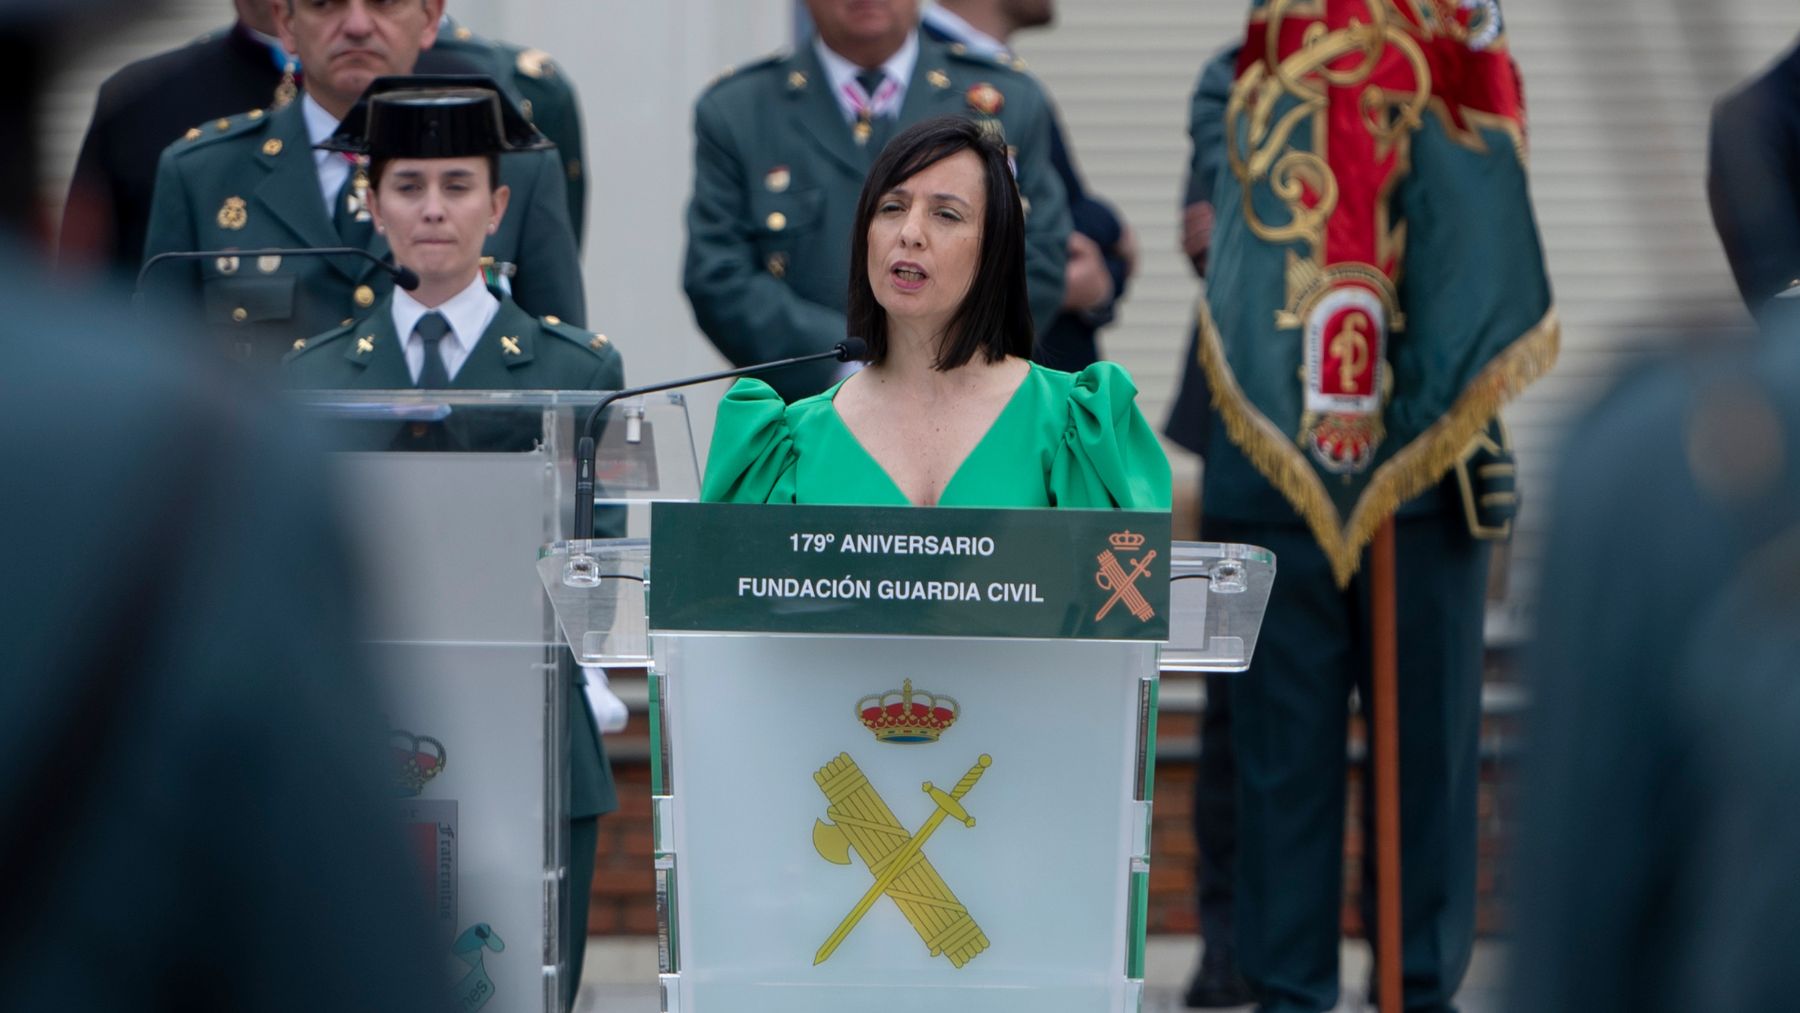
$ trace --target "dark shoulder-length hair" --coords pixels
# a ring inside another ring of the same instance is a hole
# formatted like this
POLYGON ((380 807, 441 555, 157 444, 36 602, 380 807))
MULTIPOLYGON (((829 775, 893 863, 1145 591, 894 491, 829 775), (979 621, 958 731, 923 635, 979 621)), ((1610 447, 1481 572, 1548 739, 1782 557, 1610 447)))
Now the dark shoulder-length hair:
POLYGON ((888 348, 887 313, 875 298, 868 275, 868 233, 881 198, 909 178, 958 152, 971 151, 982 162, 986 196, 980 255, 970 288, 951 320, 933 366, 944 371, 965 365, 979 352, 991 363, 1009 356, 1030 357, 1035 333, 1029 307, 1025 273, 1024 212, 1004 141, 967 118, 947 115, 924 120, 895 135, 876 159, 867 176, 857 206, 852 235, 847 321, 849 334, 866 338, 869 362, 882 363, 888 348))

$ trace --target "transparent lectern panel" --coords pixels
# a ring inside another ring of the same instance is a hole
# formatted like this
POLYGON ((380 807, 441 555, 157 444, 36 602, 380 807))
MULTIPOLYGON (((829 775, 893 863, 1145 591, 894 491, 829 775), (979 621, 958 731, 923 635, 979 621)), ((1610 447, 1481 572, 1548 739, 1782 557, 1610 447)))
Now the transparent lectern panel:
POLYGON ((1172 544, 1170 641, 1160 654, 1160 668, 1169 671, 1242 672, 1250 665, 1276 569, 1275 554, 1261 547, 1241 544, 1176 541, 1172 544))
POLYGON ((537 563, 540 580, 554 607, 564 639, 582 666, 641 666, 651 659, 644 591, 648 577, 649 547, 648 539, 597 539, 545 547, 537 563))
MULTIPOLYGON (((554 479, 563 489, 554 502, 573 501, 573 452, 593 410, 607 393, 586 391, 342 390, 297 392, 293 395, 318 423, 329 449, 362 451, 500 453, 542 452, 558 465, 554 479)), ((596 503, 606 505, 663 501, 691 501, 699 498, 700 476, 684 396, 666 392, 623 399, 607 406, 596 423, 596 503)))

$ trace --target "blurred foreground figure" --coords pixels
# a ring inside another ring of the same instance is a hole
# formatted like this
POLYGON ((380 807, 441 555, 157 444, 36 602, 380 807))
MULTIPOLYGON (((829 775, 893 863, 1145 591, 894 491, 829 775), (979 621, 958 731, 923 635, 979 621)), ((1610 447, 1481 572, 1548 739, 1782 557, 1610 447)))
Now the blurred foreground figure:
POLYGON ((1512 1009, 1522 1012, 1773 1011, 1794 1008, 1792 956, 1800 931, 1800 656, 1800 352, 1788 298, 1770 304, 1787 315, 1760 347, 1657 367, 1625 382, 1573 436, 1555 485, 1558 504, 1546 553, 1533 677, 1536 720, 1521 812, 1512 1009))
MULTIPOLYGON (((370 685, 350 648, 355 604, 348 561, 319 496, 324 470, 259 396, 143 336, 130 313, 86 292, 59 291, 38 272, 26 235, 33 185, 0 202, 0 296, 10 308, 0 334, 10 353, 0 377, 0 520, 8 534, 0 594, 0 882, 0 975, 8 1011, 445 1010, 433 997, 447 975, 423 928, 423 913, 382 805, 386 735, 368 699, 370 685)), ((0 138, 22 166, 36 165, 32 131, 50 34, 67 14, 101 14, 102 2, 15 0, 0 6, 0 64, 11 77, 12 111, 0 121, 0 138)))

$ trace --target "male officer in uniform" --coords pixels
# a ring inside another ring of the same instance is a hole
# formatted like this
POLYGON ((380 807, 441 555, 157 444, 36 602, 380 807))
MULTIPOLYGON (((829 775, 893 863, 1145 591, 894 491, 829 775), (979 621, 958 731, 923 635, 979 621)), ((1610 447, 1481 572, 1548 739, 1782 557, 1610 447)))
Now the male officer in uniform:
MULTIPOLYGON (((620 389, 624 381, 620 357, 607 339, 551 317, 532 318, 500 289, 487 286, 481 267, 482 236, 503 225, 512 193, 492 173, 502 153, 546 149, 550 144, 499 93, 491 79, 470 79, 467 87, 444 88, 442 78, 380 78, 369 86, 365 114, 348 120, 323 146, 370 157, 371 214, 375 227, 390 236, 396 260, 417 270, 421 284, 412 292, 396 289, 383 296, 366 318, 306 340, 285 360, 284 377, 293 387, 313 389, 404 388, 583 390, 620 389)), ((570 745, 570 867, 562 927, 572 967, 564 982, 564 1007, 572 1004, 581 970, 599 817, 618 805, 600 738, 576 689, 568 709, 570 745)), ((401 426, 392 449, 498 450, 531 445, 538 432, 521 433, 511 416, 498 420, 457 416, 437 425, 401 426)), ((565 650, 564 671, 579 686, 577 671, 565 650)))
MULTIPOLYGON (((180 250, 356 246, 384 256, 387 246, 368 220, 366 169, 351 156, 313 150, 347 118, 369 82, 380 75, 411 73, 419 54, 435 40, 444 0, 348 0, 339 4, 288 3, 275 8, 283 46, 307 68, 301 97, 270 112, 257 109, 195 128, 162 153, 145 257, 180 250)), ((257 364, 274 364, 296 341, 367 312, 392 284, 387 273, 357 257, 225 257, 158 264, 144 281, 144 289, 160 303, 197 315, 230 351, 257 364)), ((513 211, 484 247, 499 281, 510 277, 511 294, 523 309, 537 315, 555 315, 577 326, 585 320, 585 304, 562 167, 555 151, 545 150, 504 155, 501 176, 513 194, 513 211)))
MULTIPOLYGON (((1052 106, 1051 161, 1066 191, 1071 218, 1063 304, 1055 320, 1041 334, 1033 355, 1035 361, 1060 370, 1077 371, 1100 359, 1096 332, 1111 321, 1135 265, 1136 237, 1111 205, 1089 192, 1077 169, 1052 106)), ((979 54, 1009 59, 1015 69, 1024 71, 1026 63, 1012 52, 1009 41, 1016 30, 1049 25, 1054 19, 1053 0, 940 0, 924 10, 920 25, 926 36, 979 54)))
POLYGON ((485 38, 446 15, 431 53, 435 57, 469 63, 472 72, 490 76, 502 86, 525 116, 556 148, 566 175, 570 217, 578 246, 584 242, 587 183, 584 138, 579 100, 572 82, 546 51, 485 38))
MULTIPOLYGON (((884 141, 904 126, 940 114, 964 114, 1002 133, 1013 150, 1021 192, 1028 203, 1026 263, 1032 313, 1041 333, 1061 305, 1069 220, 1066 199, 1050 161, 1051 110, 1039 86, 1005 61, 947 47, 917 31, 917 0, 887 0, 874 4, 844 0, 807 0, 818 34, 790 54, 773 56, 721 77, 696 102, 694 189, 688 208, 684 286, 700 328, 737 365, 823 350, 845 337, 850 229, 865 174, 884 141)), ((824 364, 786 369, 768 379, 789 400, 822 390, 831 383, 836 366, 824 364)))
MULTIPOLYGON (((282 48, 272 6, 265 0, 233 0, 237 21, 184 46, 131 63, 106 79, 101 87, 65 202, 58 253, 64 264, 102 264, 130 276, 141 262, 160 152, 194 126, 257 108, 271 108, 293 99, 302 70, 297 59, 282 48)), ((420 55, 419 73, 483 73, 495 75, 560 150, 569 178, 570 213, 578 241, 581 236, 585 181, 581 178, 582 138, 574 90, 544 53, 480 38, 447 17, 436 46, 420 55)))
MULTIPOLYGON (((1187 994, 1189 1007, 1212 1006, 1243 999, 1239 974, 1269 1013, 1328 1010, 1337 1004, 1346 780, 1345 709, 1352 688, 1368 721, 1372 666, 1369 550, 1347 586, 1339 586, 1327 557, 1302 515, 1229 434, 1200 369, 1190 369, 1168 427, 1171 437, 1204 455, 1201 537, 1259 545, 1273 550, 1281 564, 1250 670, 1208 682, 1208 706, 1225 703, 1229 753, 1216 749, 1214 715, 1208 714, 1195 826, 1203 848, 1229 864, 1208 860, 1202 868, 1202 915, 1207 955, 1187 994), (1232 877, 1223 897, 1208 884, 1223 873, 1232 877), (1238 966, 1214 956, 1220 946, 1238 966)), ((1394 514, 1398 656, 1398 697, 1403 996, 1407 1009, 1449 1010, 1466 969, 1474 941, 1483 625, 1491 542, 1509 537, 1516 500, 1504 430, 1495 419, 1441 480, 1399 505, 1394 514)), ((1212 257, 1212 199, 1226 170, 1227 104, 1237 75, 1238 47, 1216 53, 1203 70, 1190 108, 1194 187, 1184 213, 1189 255, 1215 286, 1233 277, 1248 292, 1243 264, 1212 257)), ((1362 916, 1372 940, 1376 929, 1373 845, 1362 864, 1362 916)), ((1228 205, 1217 210, 1237 240, 1247 235, 1241 208, 1228 205)), ((1373 791, 1363 791, 1364 841, 1373 841, 1373 791)))

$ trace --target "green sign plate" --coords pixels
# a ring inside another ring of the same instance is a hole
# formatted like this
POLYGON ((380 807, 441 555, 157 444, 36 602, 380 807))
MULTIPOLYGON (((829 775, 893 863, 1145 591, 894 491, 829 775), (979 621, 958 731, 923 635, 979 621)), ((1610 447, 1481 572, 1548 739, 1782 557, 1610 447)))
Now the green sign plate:
POLYGON ((1170 515, 1157 512, 657 503, 653 507, 649 620, 654 631, 755 632, 1166 641, 1168 637, 1170 515))

